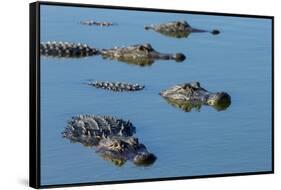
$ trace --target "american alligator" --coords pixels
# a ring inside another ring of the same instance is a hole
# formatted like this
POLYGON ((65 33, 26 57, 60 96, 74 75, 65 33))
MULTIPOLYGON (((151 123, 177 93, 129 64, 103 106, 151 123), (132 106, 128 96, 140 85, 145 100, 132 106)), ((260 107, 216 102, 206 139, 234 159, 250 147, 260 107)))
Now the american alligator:
POLYGON ((121 166, 128 160, 132 161, 135 165, 142 166, 147 166, 153 164, 156 159, 156 156, 148 151, 144 144, 139 143, 138 138, 133 136, 136 131, 135 126, 129 121, 124 121, 124 120, 109 116, 85 115, 80 115, 72 117, 69 121, 65 129, 62 133, 63 137, 68 139, 72 142, 78 142, 82 144, 87 147, 96 147, 96 152, 100 154, 104 159, 112 161, 115 165, 121 166))
POLYGON ((201 109, 201 105, 208 105, 213 107, 219 111, 224 110, 229 107, 231 103, 231 99, 230 95, 224 92, 210 92, 201 87, 199 82, 190 82, 192 83, 187 83, 176 85, 168 89, 161 92, 160 93, 161 96, 165 98, 168 102, 174 106, 178 107, 187 112, 191 111, 192 107, 193 108, 201 109))
POLYGON ((92 81, 88 83, 88 84, 97 88, 100 88, 115 91, 138 91, 143 90, 145 86, 137 84, 133 84, 117 82, 112 82, 96 81, 94 82, 92 81))
POLYGON ((100 52, 103 58, 115 59, 116 60, 128 63, 135 64, 141 66, 151 65, 155 60, 174 60, 178 62, 184 61, 185 59, 185 55, 181 53, 172 54, 164 53, 160 53, 153 49, 151 45, 148 43, 143 43, 145 44, 130 45, 132 46, 124 47, 117 47, 110 49, 102 49, 100 52))
POLYGON ((197 29, 192 27, 185 21, 173 21, 175 22, 171 22, 162 24, 157 24, 153 25, 145 26, 145 30, 147 30, 151 29, 162 34, 166 36, 177 38, 187 38, 190 33, 197 32, 207 32, 212 34, 215 35, 219 34, 221 32, 218 30, 212 30, 212 31, 197 29))
POLYGON ((89 25, 89 26, 93 25, 100 26, 110 26, 115 25, 113 23, 109 22, 102 22, 91 20, 87 20, 79 22, 84 25, 89 25))
POLYGON ((70 57, 74 58, 79 57, 91 56, 94 55, 99 54, 99 51, 96 49, 91 47, 86 44, 75 43, 63 42, 58 42, 55 41, 51 42, 44 42, 40 43, 40 51, 41 55, 47 56, 60 57, 70 57))

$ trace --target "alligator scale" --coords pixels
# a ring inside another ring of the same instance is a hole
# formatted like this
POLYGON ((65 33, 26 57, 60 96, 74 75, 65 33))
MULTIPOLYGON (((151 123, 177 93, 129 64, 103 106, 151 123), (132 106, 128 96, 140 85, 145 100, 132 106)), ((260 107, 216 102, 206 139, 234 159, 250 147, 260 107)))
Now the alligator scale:
POLYGON ((192 110, 192 108, 197 108, 198 110, 200 109, 202 105, 208 105, 213 107, 217 110, 219 111, 224 110, 229 107, 231 103, 231 99, 230 95, 224 92, 210 92, 201 87, 199 82, 190 82, 192 83, 187 83, 176 85, 168 89, 161 92, 160 91, 160 95, 166 99, 168 103, 183 110, 184 111, 188 112, 192 110))
POLYGON ((93 48, 86 44, 77 43, 63 42, 58 42, 54 41, 52 42, 42 42, 40 45, 40 51, 41 55, 47 56, 58 57, 70 57, 74 58, 81 57, 90 56, 98 54, 99 52, 97 49, 93 48))
POLYGON ((100 88, 115 91, 138 91, 143 90, 145 86, 137 84, 133 84, 118 82, 114 82, 100 81, 97 81, 93 82, 89 82, 88 84, 97 88, 100 88))
POLYGON ((214 30, 210 31, 206 30, 198 29, 192 27, 185 21, 173 21, 175 22, 171 22, 162 24, 157 24, 153 25, 145 26, 145 30, 153 30, 159 33, 169 37, 180 38, 187 38, 189 35, 190 34, 194 32, 206 32, 215 35, 219 34, 221 32, 218 30, 214 30))
POLYGON ((110 49, 104 49, 100 51, 101 54, 103 58, 115 59, 116 60, 132 64, 135 64, 140 66, 144 66, 153 64, 155 60, 174 60, 178 62, 180 62, 185 60, 185 55, 181 53, 170 54, 168 53, 162 53, 158 52, 152 48, 152 46, 148 43, 143 43, 145 44, 130 45, 132 46, 124 47, 117 47, 110 49))
POLYGON ((73 117, 69 120, 67 125, 65 129, 62 133, 63 137, 68 139, 72 142, 78 142, 82 144, 87 147, 96 147, 96 152, 100 154, 104 159, 112 161, 116 165, 121 166, 128 160, 132 161, 135 165, 142 166, 147 166, 153 164, 156 159, 156 156, 148 151, 145 145, 141 144, 137 138, 133 136, 136 130, 132 123, 129 121, 124 121, 124 120, 109 116, 85 115, 80 115, 73 117))

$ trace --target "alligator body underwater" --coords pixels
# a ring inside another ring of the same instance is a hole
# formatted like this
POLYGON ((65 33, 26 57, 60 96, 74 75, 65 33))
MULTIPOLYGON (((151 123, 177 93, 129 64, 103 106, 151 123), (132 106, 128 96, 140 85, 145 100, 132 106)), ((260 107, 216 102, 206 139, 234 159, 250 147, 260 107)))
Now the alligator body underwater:
POLYGON ((218 30, 212 30, 212 31, 197 29, 192 27, 185 21, 173 21, 175 22, 171 22, 162 24, 157 24, 153 25, 145 26, 145 30, 153 30, 159 33, 169 37, 180 38, 186 38, 190 35, 189 34, 196 32, 206 32, 215 35, 219 34, 221 32, 218 30))
POLYGON ((58 57, 65 57, 74 58, 90 56, 99 54, 99 51, 96 49, 91 47, 86 44, 77 43, 63 42, 58 42, 54 41, 52 42, 44 42, 40 43, 40 54, 45 56, 58 57))
POLYGON ((161 92, 160 91, 160 95, 166 99, 168 103, 181 109, 184 111, 188 112, 192 110, 192 108, 195 108, 200 109, 202 105, 207 105, 211 106, 217 110, 219 111, 224 110, 229 107, 231 103, 231 99, 230 95, 224 92, 210 92, 201 87, 199 82, 190 82, 192 83, 187 83, 176 85, 168 89, 161 92))
POLYGON ((143 90, 145 86, 144 85, 134 84, 118 82, 112 82, 102 81, 98 81, 92 82, 92 81, 88 83, 88 84, 97 88, 100 88, 109 90, 122 92, 123 91, 138 91, 143 90))
POLYGON ((130 45, 132 46, 124 47, 117 47, 110 49, 102 49, 100 52, 103 58, 105 58, 114 59, 119 61, 137 65, 141 66, 145 66, 153 64, 155 60, 174 60, 178 62, 184 61, 185 59, 185 55, 181 53, 172 54, 166 53, 162 53, 158 52, 152 48, 152 46, 148 43, 143 43, 145 44, 130 45))
POLYGON ((79 22, 84 25, 89 25, 90 26, 94 25, 99 26, 110 26, 115 25, 113 23, 109 22, 101 22, 93 20, 87 20, 79 22))
POLYGON ((87 147, 96 147, 96 152, 100 154, 104 159, 112 161, 116 165, 121 166, 128 160, 132 161, 135 165, 142 166, 148 166, 154 163, 156 156, 148 151, 145 145, 141 144, 137 138, 133 136, 136 130, 132 123, 129 121, 124 121, 124 120, 109 116, 85 115, 78 115, 69 120, 67 125, 65 129, 62 133, 63 137, 68 139, 72 142, 78 142, 82 144, 87 147))

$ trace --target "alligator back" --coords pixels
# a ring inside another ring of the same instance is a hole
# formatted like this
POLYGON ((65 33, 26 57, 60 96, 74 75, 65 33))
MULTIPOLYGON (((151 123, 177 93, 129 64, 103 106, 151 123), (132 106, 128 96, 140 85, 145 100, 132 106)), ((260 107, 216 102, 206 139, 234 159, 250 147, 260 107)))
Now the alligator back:
POLYGON ((59 42, 53 41, 55 42, 42 42, 40 45, 40 51, 41 55, 59 57, 82 57, 95 55, 99 53, 98 49, 92 48, 86 44, 76 43, 63 42, 59 42))
POLYGON ((101 139, 105 139, 112 136, 116 136, 125 137, 132 136, 135 132, 135 128, 131 122, 109 116, 84 115, 73 116, 69 121, 65 129, 62 133, 63 137, 70 139, 73 142, 79 142, 85 146, 96 146, 101 139))
POLYGON ((92 26, 93 25, 100 26, 104 27, 102 26, 110 26, 115 25, 113 23, 109 22, 101 22, 93 20, 87 20, 79 22, 84 25, 87 25, 92 26))
POLYGON ((143 90, 145 86, 137 84, 124 83, 118 82, 112 82, 97 81, 93 82, 89 82, 89 85, 93 86, 97 88, 100 88, 115 91, 136 91, 143 90))

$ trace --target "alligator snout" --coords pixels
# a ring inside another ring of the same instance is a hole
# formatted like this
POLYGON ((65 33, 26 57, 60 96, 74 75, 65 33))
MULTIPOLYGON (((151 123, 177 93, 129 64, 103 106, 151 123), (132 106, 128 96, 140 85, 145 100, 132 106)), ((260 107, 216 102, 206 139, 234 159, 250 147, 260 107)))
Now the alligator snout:
POLYGON ((144 26, 145 31, 146 30, 153 29, 153 26, 144 26))
POLYGON ((185 60, 186 58, 186 56, 184 54, 180 53, 175 53, 177 54, 173 55, 173 59, 177 62, 181 62, 185 60))
POLYGON ((220 31, 215 29, 211 31, 211 34, 216 35, 220 34, 220 31))
POLYGON ((207 104, 213 106, 218 110, 220 111, 221 110, 225 110, 231 103, 231 98, 229 94, 225 92, 221 92, 217 93, 214 93, 210 95, 207 101, 207 104))
POLYGON ((157 158, 154 154, 147 152, 143 152, 138 154, 133 158, 134 165, 135 164, 139 166, 148 166, 154 163, 157 158))

